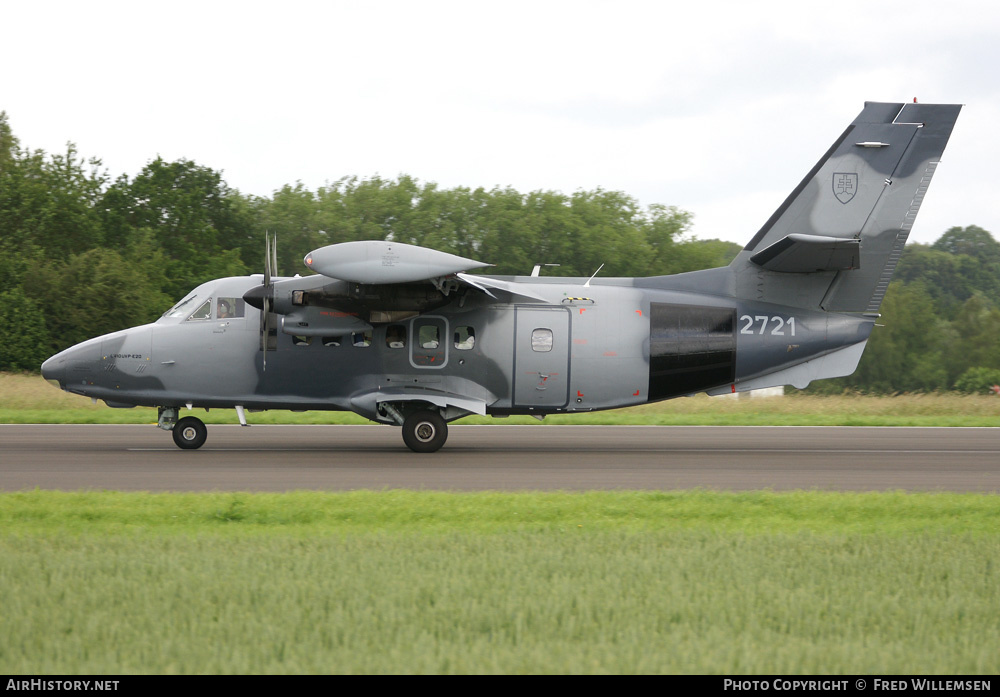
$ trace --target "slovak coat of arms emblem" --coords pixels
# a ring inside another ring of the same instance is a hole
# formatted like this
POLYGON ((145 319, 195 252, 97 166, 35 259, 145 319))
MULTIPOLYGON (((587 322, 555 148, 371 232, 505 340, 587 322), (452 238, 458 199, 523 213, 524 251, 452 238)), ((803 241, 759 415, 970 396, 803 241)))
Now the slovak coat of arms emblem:
POLYGON ((832 181, 833 191, 836 197, 841 203, 845 204, 852 200, 857 192, 858 186, 858 173, 834 173, 832 181))

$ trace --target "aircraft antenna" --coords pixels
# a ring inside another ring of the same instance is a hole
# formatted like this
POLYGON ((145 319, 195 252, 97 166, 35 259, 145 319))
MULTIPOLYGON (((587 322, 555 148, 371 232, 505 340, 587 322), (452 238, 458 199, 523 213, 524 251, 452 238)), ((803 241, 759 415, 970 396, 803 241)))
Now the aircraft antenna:
POLYGON ((561 264, 553 263, 546 263, 544 264, 535 264, 532 271, 530 275, 532 277, 538 277, 542 266, 555 267, 559 267, 561 264))
POLYGON ((594 273, 588 280, 584 285, 584 287, 590 287, 591 282, 594 278, 598 274, 605 264, 603 262, 594 273))

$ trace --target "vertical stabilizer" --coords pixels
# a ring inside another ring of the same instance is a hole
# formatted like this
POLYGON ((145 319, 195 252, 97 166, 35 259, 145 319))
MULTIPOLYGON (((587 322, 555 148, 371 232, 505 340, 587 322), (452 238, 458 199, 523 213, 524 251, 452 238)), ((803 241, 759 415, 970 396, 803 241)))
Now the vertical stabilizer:
POLYGON ((869 103, 753 238, 733 263, 737 295, 751 299, 843 312, 877 312, 918 211, 962 106, 957 105, 869 103))

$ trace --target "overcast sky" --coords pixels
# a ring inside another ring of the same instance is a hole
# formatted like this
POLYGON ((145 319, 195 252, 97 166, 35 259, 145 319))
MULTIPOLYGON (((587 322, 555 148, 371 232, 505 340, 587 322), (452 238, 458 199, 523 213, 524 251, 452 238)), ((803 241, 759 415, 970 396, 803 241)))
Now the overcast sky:
POLYGON ((447 187, 512 186, 520 191, 620 189, 644 204, 672 204, 694 213, 694 235, 745 243, 869 100, 961 103, 966 104, 910 238, 930 243, 950 226, 977 224, 999 236, 1000 2, 710 2, 451 2, 297 1, 49 2, 0 0, 0 103, 23 146, 57 152, 72 140, 84 156, 100 157, 111 175, 136 175, 149 160, 188 158, 219 171, 240 192, 263 196, 298 180, 311 190, 347 175, 395 177, 402 172, 447 187))

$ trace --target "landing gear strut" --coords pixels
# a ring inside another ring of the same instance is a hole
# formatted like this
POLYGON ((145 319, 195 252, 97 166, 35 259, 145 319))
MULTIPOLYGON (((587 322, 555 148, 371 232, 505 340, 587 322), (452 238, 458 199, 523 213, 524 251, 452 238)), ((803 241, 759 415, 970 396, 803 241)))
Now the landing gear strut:
POLYGON ((437 412, 424 410, 415 412, 406 417, 402 425, 404 443, 412 450, 419 453, 430 453, 439 450, 444 444, 447 439, 448 432, 447 423, 437 412))

